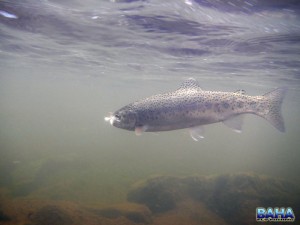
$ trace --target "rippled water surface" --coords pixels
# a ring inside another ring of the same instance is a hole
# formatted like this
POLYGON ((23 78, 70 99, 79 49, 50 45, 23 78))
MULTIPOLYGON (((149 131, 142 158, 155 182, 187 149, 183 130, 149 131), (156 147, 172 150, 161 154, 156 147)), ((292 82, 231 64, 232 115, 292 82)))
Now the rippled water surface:
POLYGON ((100 0, 77 1, 37 0, 15 1, 1 0, 0 5, 0 187, 13 198, 25 198, 76 201, 92 204, 100 204, 125 202, 128 190, 134 183, 154 175, 170 175, 181 176, 248 172, 285 179, 299 183, 300 134, 300 19, 300 3, 292 0, 245 1, 189 0, 160 1, 156 0, 100 0), (199 142, 193 142, 186 130, 180 130, 155 134, 148 133, 138 136, 131 132, 115 128, 104 122, 105 116, 128 103, 153 94, 174 90, 188 77, 194 77, 205 90, 235 91, 242 88, 250 95, 260 95, 280 86, 287 87, 289 91, 284 101, 282 110, 286 127, 286 133, 277 132, 266 120, 250 115, 245 118, 243 133, 237 134, 220 123, 206 126, 205 138, 199 142))

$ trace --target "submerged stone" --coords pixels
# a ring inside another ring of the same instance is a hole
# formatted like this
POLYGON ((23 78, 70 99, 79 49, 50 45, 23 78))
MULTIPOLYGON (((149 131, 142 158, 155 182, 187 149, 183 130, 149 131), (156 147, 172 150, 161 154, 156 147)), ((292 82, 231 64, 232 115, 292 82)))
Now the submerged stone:
POLYGON ((133 190, 129 192, 127 199, 131 202, 135 202, 140 204, 144 204, 150 209, 152 213, 163 213, 167 211, 171 210, 175 208, 177 199, 180 196, 176 192, 176 185, 178 185, 178 179, 171 177, 157 177, 157 178, 149 180, 142 186, 133 190))
POLYGON ((12 219, 2 211, 0 209, 0 223, 2 220, 2 222, 6 221, 10 221, 12 219))
POLYGON ((151 223, 152 219, 151 217, 151 213, 148 208, 143 205, 136 204, 130 203, 123 203, 125 204, 121 204, 112 206, 106 208, 98 209, 91 209, 90 211, 99 216, 104 217, 110 219, 117 219, 122 217, 125 218, 134 223, 138 223, 147 224, 151 223))
MULTIPOLYGON (((246 225, 255 223, 255 208, 261 206, 271 207, 286 206, 292 207, 294 211, 299 211, 300 207, 300 197, 295 197, 300 195, 300 190, 298 186, 293 183, 284 180, 259 176, 245 173, 246 174, 233 174, 214 176, 169 177, 165 176, 152 178, 131 190, 128 195, 128 201, 146 205, 154 214, 159 213, 168 213, 172 211, 181 211, 177 208, 183 202, 189 199, 196 205, 200 203, 206 207, 206 210, 216 215, 221 218, 229 224, 237 224, 246 225)), ((196 218, 200 215, 193 213, 192 217, 196 218)), ((212 219, 209 223, 213 223, 212 219)))
POLYGON ((45 206, 42 208, 32 215, 31 214, 31 218, 30 218, 33 223, 33 225, 50 225, 48 224, 55 225, 69 225, 73 224, 73 222, 70 216, 63 210, 56 206, 45 206))

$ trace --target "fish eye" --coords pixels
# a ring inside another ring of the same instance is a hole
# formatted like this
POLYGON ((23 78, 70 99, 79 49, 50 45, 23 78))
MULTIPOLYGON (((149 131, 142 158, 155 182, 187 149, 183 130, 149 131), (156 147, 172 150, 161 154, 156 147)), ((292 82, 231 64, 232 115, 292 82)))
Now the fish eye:
POLYGON ((113 116, 118 120, 122 119, 121 118, 121 116, 117 114, 113 116))

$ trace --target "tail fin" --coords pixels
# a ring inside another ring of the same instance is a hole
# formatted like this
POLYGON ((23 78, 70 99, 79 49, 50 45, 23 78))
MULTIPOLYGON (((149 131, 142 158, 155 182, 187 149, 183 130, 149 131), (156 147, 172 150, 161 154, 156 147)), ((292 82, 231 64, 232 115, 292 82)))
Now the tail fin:
POLYGON ((277 129, 281 132, 285 132, 284 120, 283 119, 281 112, 281 108, 282 102, 286 92, 287 92, 287 88, 278 88, 276 89, 263 95, 264 96, 266 101, 269 108, 266 110, 258 110, 261 112, 257 113, 268 121, 277 129))

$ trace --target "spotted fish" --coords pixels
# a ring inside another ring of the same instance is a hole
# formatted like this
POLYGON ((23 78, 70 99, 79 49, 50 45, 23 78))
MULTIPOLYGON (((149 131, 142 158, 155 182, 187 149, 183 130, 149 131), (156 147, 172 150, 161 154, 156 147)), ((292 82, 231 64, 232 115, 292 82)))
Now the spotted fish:
POLYGON ((270 92, 260 96, 247 96, 243 90, 232 92, 206 91, 202 90, 195 79, 189 78, 176 91, 156 95, 137 101, 125 106, 104 119, 110 122, 112 126, 132 131, 139 135, 143 132, 152 132, 167 131, 188 128, 191 136, 196 142, 203 137, 203 125, 222 122, 237 132, 241 132, 242 126, 242 116, 248 113, 257 115, 265 119, 281 132, 285 132, 284 122, 281 113, 281 106, 286 90, 285 88, 278 88, 270 92))

